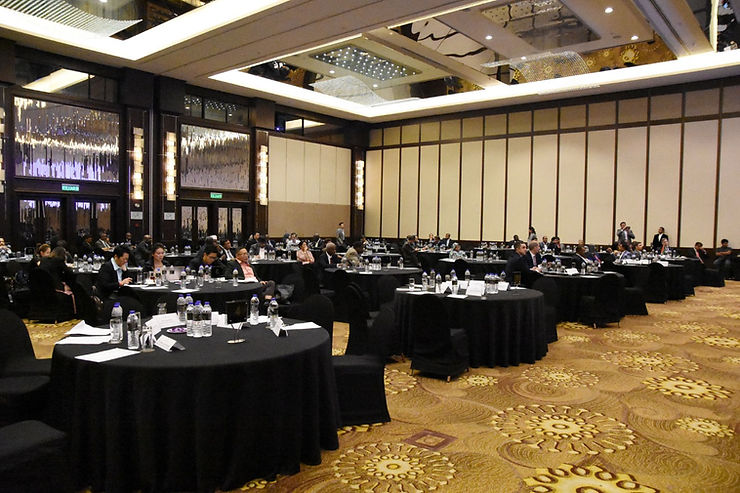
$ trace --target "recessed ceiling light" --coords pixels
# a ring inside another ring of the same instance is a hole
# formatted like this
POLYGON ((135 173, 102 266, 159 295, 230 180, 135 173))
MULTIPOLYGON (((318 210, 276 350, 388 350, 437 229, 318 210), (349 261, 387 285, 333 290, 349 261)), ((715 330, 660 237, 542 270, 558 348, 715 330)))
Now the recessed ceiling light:
POLYGON ((490 40, 494 37, 493 36, 489 34, 490 35, 486 35, 485 38, 486 40, 490 40))
POLYGON ((522 56, 521 59, 521 60, 525 60, 528 58, 526 56, 522 56))
POLYGON ((614 9, 611 7, 606 7, 604 11, 607 15, 608 14, 612 13, 614 9))
POLYGON ((373 88, 377 88, 378 86, 378 84, 373 84, 373 88))
POLYGON ((330 75, 331 74, 334 74, 335 72, 335 70, 329 70, 330 75))
POLYGON ((639 36, 637 35, 633 35, 631 38, 632 41, 635 41, 639 39, 639 36))

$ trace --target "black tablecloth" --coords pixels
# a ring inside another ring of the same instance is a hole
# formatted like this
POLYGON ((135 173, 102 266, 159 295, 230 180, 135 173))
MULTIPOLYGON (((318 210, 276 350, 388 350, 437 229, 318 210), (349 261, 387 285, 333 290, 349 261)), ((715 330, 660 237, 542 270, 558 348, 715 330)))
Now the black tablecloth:
POLYGON ((261 280, 272 280, 278 283, 280 283, 285 276, 296 271, 296 266, 300 266, 301 264, 294 260, 254 260, 249 262, 258 278, 261 280))
MULTIPOLYGON (((489 273, 500 274, 505 268, 507 261, 505 260, 491 260, 463 259, 468 263, 468 268, 473 276, 479 278, 489 273)), ((454 261, 451 259, 440 259, 437 264, 438 272, 443 275, 449 274, 454 267, 454 261)), ((457 277, 460 279, 464 279, 464 272, 456 272, 457 277)))
MULTIPOLYGON (((403 269, 395 268, 383 268, 380 270, 366 272, 359 270, 346 270, 350 282, 358 284, 362 290, 368 295, 368 307, 370 311, 377 311, 379 307, 377 281, 382 276, 389 275, 395 277, 401 285, 407 285, 410 277, 415 277, 415 282, 420 281, 421 268, 412 267, 404 267, 403 269)), ((333 285, 332 277, 337 268, 326 268, 324 272, 329 285, 333 285)))
MULTIPOLYGON (((596 284, 604 274, 599 273, 586 275, 577 275, 571 276, 563 274, 559 274, 545 273, 544 276, 555 281, 559 289, 559 295, 558 318, 562 321, 571 321, 576 322, 581 319, 582 301, 582 296, 594 296, 596 284)), ((623 297, 623 293, 613 293, 611 297, 617 304, 623 297)), ((623 278, 618 289, 624 290, 624 281, 623 278)))
MULTIPOLYGON (((194 300, 209 301, 214 311, 225 313, 227 301, 249 299, 255 293, 259 294, 264 287, 259 283, 240 283, 234 287, 230 281, 225 282, 215 281, 211 283, 205 283, 202 288, 188 290, 192 295, 194 300)), ((174 292, 181 289, 178 284, 174 283, 169 286, 160 288, 145 287, 137 285, 124 287, 121 292, 125 294, 131 294, 144 304, 145 315, 157 314, 157 304, 161 298, 166 303, 168 312, 175 312, 177 299, 181 293, 174 292)))
POLYGON ((679 265, 684 267, 684 275, 688 277, 690 282, 690 286, 684 286, 686 294, 693 294, 693 289, 688 289, 701 285, 703 280, 704 264, 697 258, 686 257, 684 258, 666 259, 672 265, 679 265))
MULTIPOLYGON (((629 285, 640 287, 644 287, 650 284, 650 266, 647 264, 606 264, 603 269, 618 272, 624 275, 629 285)), ((672 300, 678 300, 685 299, 684 276, 684 267, 681 265, 674 265, 670 264, 664 267, 666 278, 666 291, 667 299, 672 300)))
POLYGON ((212 338, 193 339, 180 335, 171 335, 186 347, 186 351, 143 353, 103 363, 95 363, 74 359, 78 355, 108 349, 110 345, 90 346, 56 345, 52 361, 51 404, 53 424, 69 434, 72 471, 78 487, 91 486, 94 491, 208 491, 238 488, 254 478, 299 472, 300 463, 315 464, 321 463, 321 449, 336 449, 339 416, 328 334, 322 329, 292 331, 286 338, 277 338, 265 328, 259 326, 240 332, 248 341, 242 344, 226 344, 233 330, 215 328, 212 338))
MULTIPOLYGON (((471 297, 463 299, 444 297, 444 303, 449 315, 452 327, 464 328, 469 339, 470 367, 488 366, 490 367, 516 365, 520 363, 533 363, 546 355, 548 349, 546 339, 546 325, 544 317, 544 298, 541 292, 527 289, 518 289, 487 296, 487 300, 479 297, 471 297)), ((413 303, 417 296, 403 290, 397 290, 395 303, 396 320, 405 354, 413 355, 411 326, 412 326, 413 303)))

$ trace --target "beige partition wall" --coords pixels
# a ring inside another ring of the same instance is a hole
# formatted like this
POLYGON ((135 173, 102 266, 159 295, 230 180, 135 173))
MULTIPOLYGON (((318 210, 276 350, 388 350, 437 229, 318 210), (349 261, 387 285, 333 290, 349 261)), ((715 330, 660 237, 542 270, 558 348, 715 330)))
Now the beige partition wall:
MULTIPOLYGON (((690 246, 698 239, 713 248, 720 237, 728 237, 740 245, 740 222, 735 218, 740 206, 740 195, 735 190, 740 179, 738 137, 740 130, 740 85, 716 83, 716 87, 675 88, 644 91, 623 99, 621 95, 600 96, 592 101, 555 102, 535 108, 517 107, 507 114, 495 109, 488 113, 390 123, 387 128, 371 130, 366 170, 366 235, 391 237, 450 233, 454 238, 472 242, 509 240, 516 234, 525 239, 530 224, 536 227, 539 236, 559 234, 563 242, 612 243, 617 223, 626 220, 639 240, 649 242, 659 226, 665 227, 673 245, 690 246)), ((308 156, 312 151, 304 150, 304 175, 309 173, 308 156)), ((287 169, 274 168, 277 177, 287 174, 287 169)))
POLYGON ((664 227, 671 245, 676 246, 678 226, 678 208, 680 192, 679 182, 681 159, 681 124, 675 124, 650 126, 650 147, 648 169, 648 200, 646 240, 652 242, 652 237, 657 231, 658 227, 664 227))

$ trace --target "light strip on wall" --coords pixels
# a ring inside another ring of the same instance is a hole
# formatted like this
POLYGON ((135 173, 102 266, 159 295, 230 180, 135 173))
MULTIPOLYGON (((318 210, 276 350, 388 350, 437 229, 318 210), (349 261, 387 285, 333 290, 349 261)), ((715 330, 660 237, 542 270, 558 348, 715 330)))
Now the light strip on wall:
POLYGON ((176 165, 176 136, 175 132, 167 132, 165 142, 165 154, 164 158, 165 170, 165 192, 166 200, 172 201, 176 201, 176 178, 177 174, 176 165))
POLYGON ((265 145, 260 145, 257 164, 257 199, 260 205, 268 205, 268 147, 265 145))
POLYGON ((143 200, 143 175, 144 171, 143 162, 143 153, 144 145, 143 128, 135 127, 133 129, 133 147, 132 151, 133 167, 131 178, 132 184, 132 200, 143 200))
POLYGON ((23 86, 24 88, 48 93, 54 93, 84 81, 89 78, 95 77, 86 73, 62 68, 53 72, 48 75, 23 86))
POLYGON ((360 210, 364 210, 364 193, 365 189, 364 182, 364 172, 365 164, 364 160, 356 160, 355 163, 355 195, 354 199, 356 209, 360 210))

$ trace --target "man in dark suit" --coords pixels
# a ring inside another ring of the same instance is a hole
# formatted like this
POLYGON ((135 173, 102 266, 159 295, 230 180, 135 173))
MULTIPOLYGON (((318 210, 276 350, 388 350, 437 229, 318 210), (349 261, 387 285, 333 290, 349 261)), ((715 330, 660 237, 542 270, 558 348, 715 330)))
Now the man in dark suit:
POLYGON ((440 240, 439 244, 440 248, 442 248, 448 250, 452 248, 454 243, 451 239, 451 237, 450 233, 446 233, 444 239, 440 240))
POLYGON ((560 255, 561 253, 561 249, 560 238, 557 236, 553 236, 551 240, 550 247, 550 249, 554 255, 560 255))
POLYGON ((529 246, 528 251, 524 256, 524 260, 529 270, 530 269, 535 268, 539 266, 542 262, 542 258, 539 252, 540 248, 538 240, 534 240, 529 242, 529 246))
POLYGON ((310 248, 315 249, 321 249, 325 248, 326 244, 324 240, 320 237, 318 233, 315 233, 310 243, 310 248))
POLYGON ((93 237, 89 234, 85 234, 82 242, 79 249, 78 254, 80 258, 84 256, 91 256, 94 254, 94 250, 93 237))
POLYGON ((696 242, 694 248, 694 257, 699 259, 702 264, 705 264, 708 257, 708 255, 706 251, 703 247, 703 243, 701 242, 696 242))
POLYGON ((188 266, 193 272, 198 272, 201 267, 211 267, 211 275, 213 278, 224 277, 225 273, 225 269, 223 263, 218 259, 219 255, 219 250, 217 246, 213 244, 208 244, 204 249, 202 256, 193 258, 188 266))
POLYGON ((249 255, 253 257, 266 258, 269 251, 274 251, 274 247, 269 244, 264 237, 260 237, 257 242, 252 245, 249 250, 249 255))
POLYGON ((318 263, 321 271, 323 272, 324 269, 336 266, 341 260, 337 254, 336 256, 336 245, 330 241, 325 247, 325 251, 320 254, 318 259, 318 263))
POLYGON ((574 258, 574 262, 573 266, 579 269, 590 261, 586 257, 586 250, 583 245, 579 245, 576 249, 576 254, 574 258))
POLYGON ((151 235, 148 234, 143 237, 142 241, 138 244, 135 251, 135 255, 136 265, 142 266, 147 263, 151 259, 153 247, 153 243, 151 235))
POLYGON ((271 299, 275 292, 276 284, 273 280, 264 281, 260 280, 248 262, 249 256, 246 248, 243 247, 238 248, 234 259, 228 261, 226 265, 226 277, 233 279, 233 273, 236 271, 238 279, 243 279, 254 278, 264 286, 265 286, 264 294, 266 299, 271 299))
POLYGON ((664 238, 668 241, 668 235, 666 235, 662 226, 658 228, 658 233, 654 235, 653 239, 651 244, 653 252, 658 252, 661 250, 663 239, 664 238))
POLYGON ((127 269, 127 265, 130 255, 128 248, 121 246, 116 246, 113 251, 113 256, 110 261, 103 263, 99 271, 96 283, 96 289, 98 297, 104 302, 103 308, 100 315, 103 320, 109 320, 112 308, 115 302, 119 302, 123 310, 124 320, 130 310, 141 312, 143 308, 140 302, 132 297, 121 295, 120 290, 132 282, 133 278, 127 269))
POLYGON ((416 235, 408 235, 407 240, 404 244, 401 249, 401 253, 405 266, 419 266, 419 261, 416 252, 416 235))
POLYGON ((526 243, 520 241, 513 244, 514 252, 508 260, 505 268, 505 272, 507 279, 512 280, 515 272, 521 273, 525 271, 529 270, 525 257, 527 253, 527 247, 526 243))

